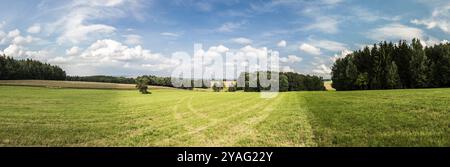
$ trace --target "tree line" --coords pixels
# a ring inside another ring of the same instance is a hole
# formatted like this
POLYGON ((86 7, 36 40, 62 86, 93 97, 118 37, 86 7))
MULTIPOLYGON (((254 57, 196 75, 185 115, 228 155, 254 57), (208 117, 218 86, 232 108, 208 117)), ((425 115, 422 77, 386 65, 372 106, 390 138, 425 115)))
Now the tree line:
POLYGON ((12 80, 29 79, 52 80, 65 80, 66 76, 66 72, 59 67, 54 65, 52 65, 38 61, 29 59, 20 60, 16 60, 11 57, 4 55, 0 55, 0 80, 12 80))
POLYGON ((93 76, 67 76, 66 79, 68 81, 78 81, 93 82, 97 82, 114 83, 131 84, 135 84, 136 82, 134 78, 122 77, 112 76, 97 75, 93 76))
POLYGON ((429 88, 450 87, 450 44, 448 43, 424 47, 419 39, 413 39, 410 45, 404 40, 394 44, 391 42, 387 43, 386 41, 375 44, 371 48, 367 47, 361 50, 356 51, 342 58, 337 59, 332 68, 332 86, 337 90, 362 90, 385 89, 420 88, 429 88))
MULTIPOLYGON (((57 80, 78 81, 115 83, 132 84, 139 84, 143 91, 146 85, 173 87, 171 77, 162 77, 151 75, 145 75, 133 78, 100 75, 90 76, 66 76, 66 72, 57 66, 30 59, 20 60, 16 60, 1 54, 0 59, 0 79, 4 80, 25 79, 57 80)), ((321 77, 306 75, 290 72, 285 73, 280 71, 279 76, 280 91, 291 91, 314 90, 324 90, 323 82, 321 77)), ((233 92, 231 91, 243 90, 247 92, 252 92, 271 89, 261 86, 258 76, 259 76, 259 71, 254 73, 242 73, 239 80, 245 79, 245 87, 238 87, 237 85, 228 87, 228 91, 233 92), (257 79, 254 81, 250 81, 249 75, 257 75, 257 79), (249 82, 256 82, 257 87, 251 87, 249 82)), ((182 86, 181 89, 206 88, 212 88, 216 91, 219 91, 223 89, 223 85, 211 85, 210 80, 191 79, 191 85, 182 86)), ((271 72, 268 72, 269 80, 271 72)))
MULTIPOLYGON (((293 72, 279 72, 279 92, 294 91, 321 91, 325 89, 322 77, 311 75, 305 75, 293 72)), ((243 90, 247 92, 258 92, 264 90, 268 90, 271 88, 262 86, 259 77, 260 72, 250 73, 246 72, 240 74, 238 81, 242 85, 246 85, 243 87, 238 87, 237 90, 243 90), (251 78, 256 78, 255 80, 251 80, 251 78), (254 87, 250 85, 257 85, 254 87)), ((271 79, 271 72, 267 72, 268 79, 271 79)))
POLYGON ((171 80, 171 77, 162 77, 151 75, 144 75, 136 78, 136 80, 143 81, 145 81, 148 85, 161 86, 169 87, 173 87, 171 80))

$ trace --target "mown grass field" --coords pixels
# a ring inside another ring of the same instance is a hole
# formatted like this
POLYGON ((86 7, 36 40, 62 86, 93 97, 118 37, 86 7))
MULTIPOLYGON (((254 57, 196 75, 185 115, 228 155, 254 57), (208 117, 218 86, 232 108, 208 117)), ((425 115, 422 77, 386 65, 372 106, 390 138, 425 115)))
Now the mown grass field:
MULTIPOLYGON (((122 84, 112 83, 92 82, 70 81, 61 81, 41 80, 0 80, 0 85, 21 86, 45 87, 50 88, 64 88, 85 89, 107 89, 128 90, 135 90, 135 84, 122 84)), ((170 89, 172 88, 157 86, 150 86, 151 89, 170 89)))
POLYGON ((205 92, 169 89, 156 89, 149 95, 143 95, 134 90, 61 89, 19 86, 0 86, 0 146, 450 146, 450 89, 396 90, 379 91, 327 92, 292 92, 282 93, 275 99, 260 99, 258 93, 233 92, 205 92))

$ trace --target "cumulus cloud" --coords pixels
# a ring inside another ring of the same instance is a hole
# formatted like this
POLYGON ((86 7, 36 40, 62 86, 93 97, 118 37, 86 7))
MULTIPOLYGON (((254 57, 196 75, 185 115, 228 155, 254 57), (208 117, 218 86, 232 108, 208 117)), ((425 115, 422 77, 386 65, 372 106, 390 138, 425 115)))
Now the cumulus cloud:
POLYGON ((230 48, 228 48, 223 45, 218 45, 220 46, 213 46, 209 48, 208 52, 213 52, 224 53, 230 50, 228 49, 230 48))
POLYGON ((84 50, 77 47, 73 47, 65 51, 68 56, 60 57, 56 57, 49 60, 49 62, 60 64, 67 68, 69 73, 74 73, 86 75, 94 75, 98 71, 111 71, 111 69, 134 70, 144 72, 166 70, 175 67, 175 63, 168 58, 158 53, 153 53, 139 45, 134 47, 130 47, 114 40, 108 39, 101 40, 98 40, 90 45, 89 47, 84 50))
POLYGON ((20 59, 32 58, 30 59, 32 59, 45 61, 48 56, 48 51, 44 50, 40 50, 36 51, 27 49, 27 48, 20 45, 14 44, 12 44, 10 45, 2 51, 1 50, 2 54, 20 59))
POLYGON ((329 75, 331 73, 331 69, 324 64, 322 64, 318 65, 315 69, 311 70, 315 73, 325 75, 329 75))
POLYGON ((253 41, 250 39, 242 37, 238 37, 240 38, 235 38, 231 39, 232 42, 243 45, 248 45, 252 44, 253 41))
POLYGON ((389 24, 369 31, 367 34, 368 37, 375 40, 412 40, 413 38, 417 38, 424 39, 425 35, 425 33, 420 29, 403 25, 401 24, 395 23, 393 24, 389 24))
POLYGON ((79 54, 79 53, 81 50, 79 47, 75 46, 71 48, 66 50, 66 55, 71 56, 73 56, 79 54))
POLYGON ((445 5, 437 7, 438 8, 434 9, 431 15, 431 17, 424 19, 413 19, 411 22, 411 23, 419 25, 425 25, 427 29, 439 28, 439 29, 448 34, 450 34, 450 21, 449 23, 450 17, 450 3, 445 5))
POLYGON ((30 50, 27 46, 34 42, 38 40, 38 38, 33 37, 29 35, 25 36, 22 36, 20 30, 16 29, 12 30, 7 33, 0 31, 0 44, 4 45, 8 46, 7 47, 0 51, 1 54, 5 54, 8 56, 10 56, 21 59, 24 58, 30 58, 39 60, 43 60, 47 57, 48 53, 46 50, 30 50))
POLYGON ((7 33, 6 35, 4 32, 0 32, 0 38, 2 38, 0 42, 0 44, 13 43, 11 44, 22 45, 28 44, 30 43, 37 40, 37 38, 35 38, 29 35, 25 36, 22 36, 20 30, 16 29, 15 29, 7 33))
POLYGON ((287 46, 287 42, 285 40, 281 40, 281 41, 277 43, 278 48, 279 47, 283 47, 283 48, 287 46))
MULTIPOLYGON (((237 78, 240 73, 247 70, 251 72, 258 71, 263 71, 268 70, 269 66, 258 64, 258 60, 261 61, 265 61, 274 60, 270 56, 273 51, 265 47, 255 47, 248 45, 244 47, 237 49, 231 49, 226 47, 222 45, 212 46, 207 49, 197 48, 194 54, 193 62, 200 65, 201 64, 205 65, 205 69, 204 73, 199 72, 194 70, 195 73, 194 76, 209 78, 214 76, 216 79, 224 77, 223 75, 224 73, 228 74, 225 77, 232 78, 237 78), (232 76, 227 76, 229 75, 234 75, 232 76), (222 67, 226 67, 225 69, 222 67)), ((281 66, 276 65, 270 67, 272 70, 279 71, 281 66)), ((298 57, 289 56, 294 61, 298 61, 298 57)))
POLYGON ((302 51, 303 51, 309 54, 316 55, 320 55, 321 53, 320 48, 318 48, 314 46, 307 43, 302 43, 304 44, 300 45, 299 49, 302 51))
POLYGON ((36 24, 32 26, 27 29, 27 32, 33 34, 39 33, 41 30, 41 26, 38 24, 36 24))
POLYGON ((30 35, 24 36, 21 35, 21 31, 17 29, 15 29, 13 30, 8 32, 7 34, 2 31, 0 31, 0 44, 10 44, 21 45, 25 45, 41 40, 38 38, 36 38, 30 35))
POLYGON ((295 63, 300 62, 304 59, 295 55, 287 55, 289 56, 280 58, 280 62, 287 63, 295 63))
POLYGON ((334 62, 338 59, 343 58, 348 55, 354 53, 351 51, 346 49, 342 51, 338 54, 335 54, 334 56, 329 59, 333 62, 334 62))
POLYGON ((15 29, 9 32, 8 33, 7 37, 10 38, 14 38, 21 35, 19 34, 21 33, 20 30, 16 29, 15 29))

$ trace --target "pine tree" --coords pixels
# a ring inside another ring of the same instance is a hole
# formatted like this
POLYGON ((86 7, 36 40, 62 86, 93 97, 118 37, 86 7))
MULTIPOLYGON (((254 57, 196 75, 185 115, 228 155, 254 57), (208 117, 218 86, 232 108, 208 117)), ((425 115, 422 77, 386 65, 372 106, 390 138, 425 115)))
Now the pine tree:
POLYGON ((410 63, 411 67, 412 87, 415 88, 423 88, 428 86, 428 71, 427 63, 428 65, 428 60, 423 49, 422 45, 418 39, 413 39, 412 44, 413 53, 411 59, 410 63))
POLYGON ((359 74, 356 66, 353 62, 353 60, 351 56, 348 57, 348 61, 346 71, 346 76, 348 80, 347 89, 352 90, 356 89, 357 88, 356 84, 356 80, 357 80, 359 74))
POLYGON ((279 90, 280 92, 284 92, 289 90, 289 84, 288 77, 285 75, 281 74, 279 77, 279 90))
POLYGON ((396 89, 401 87, 401 83, 400 78, 398 73, 398 69, 396 64, 394 63, 396 62, 392 62, 389 66, 388 64, 387 81, 387 88, 390 89, 396 89))

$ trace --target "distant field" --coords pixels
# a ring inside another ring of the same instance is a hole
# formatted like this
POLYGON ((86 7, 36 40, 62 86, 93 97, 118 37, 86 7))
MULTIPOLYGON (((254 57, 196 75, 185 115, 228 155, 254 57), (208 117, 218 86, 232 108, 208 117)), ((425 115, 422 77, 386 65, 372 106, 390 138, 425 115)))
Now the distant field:
POLYGON ((397 90, 381 91, 323 92, 291 92, 281 93, 276 99, 260 99, 258 93, 231 92, 205 92, 169 89, 155 89, 151 95, 143 95, 134 90, 63 89, 55 89, 39 87, 13 86, 0 86, 0 146, 446 146, 450 146, 450 89, 397 90))
MULTIPOLYGON (((112 83, 92 82, 70 81, 59 81, 39 80, 0 80, 0 85, 21 86, 34 86, 38 87, 59 88, 71 88, 92 89, 115 89, 128 90, 132 90, 136 89, 134 84, 120 84, 112 83)), ((163 89, 168 87, 150 86, 150 89, 163 89)))

